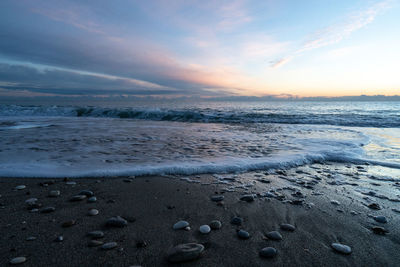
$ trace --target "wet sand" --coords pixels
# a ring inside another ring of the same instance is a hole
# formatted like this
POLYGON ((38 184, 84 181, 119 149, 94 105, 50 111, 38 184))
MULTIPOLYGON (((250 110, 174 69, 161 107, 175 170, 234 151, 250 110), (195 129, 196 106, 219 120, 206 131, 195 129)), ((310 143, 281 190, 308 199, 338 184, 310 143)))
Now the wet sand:
POLYGON ((68 179, 77 183, 72 186, 62 179, 32 179, 0 178, 0 266, 7 266, 12 258, 23 256, 27 259, 20 266, 152 266, 177 265, 167 262, 168 250, 178 244, 194 242, 204 245, 205 249, 200 258, 181 264, 185 266, 398 266, 400 259, 400 214, 392 210, 400 207, 397 199, 399 191, 395 181, 370 181, 362 177, 369 174, 368 166, 363 167, 336 165, 317 165, 306 169, 300 168, 269 174, 257 172, 236 175, 212 175, 167 177, 107 178, 90 178, 68 179), (103 242, 117 242, 117 247, 106 251, 98 247, 88 247, 89 238, 86 233, 99 229, 104 232, 103 242), (393 193, 387 199, 353 192, 354 188, 362 188, 364 183, 385 192, 385 187, 393 193), (83 190, 92 190, 97 199, 96 203, 90 203, 86 200, 71 202, 70 198, 83 190), (128 221, 127 226, 120 228, 105 227, 105 222, 112 216, 121 216, 128 221), (220 220, 223 227, 219 230, 213 230, 208 234, 200 234, 198 228, 204 224, 208 224, 213 220, 220 220), (330 245, 335 242, 351 246, 352 252, 349 256, 335 252, 330 245), (342 173, 346 171, 353 175, 346 178, 346 183, 333 183, 329 173, 342 173), (278 254, 270 259, 260 258, 259 251, 265 247, 277 248, 278 254), (37 198, 42 207, 36 212, 28 211, 25 201, 30 198, 37 198), (190 222, 190 230, 173 230, 172 226, 181 219, 190 222), (279 241, 270 240, 264 235, 273 230, 279 231, 283 238, 279 241), (239 200, 244 193, 254 193, 256 197, 252 203, 239 200), (246 240, 239 239, 236 232, 240 228, 250 233, 251 237, 246 240), (389 232, 384 235, 374 234, 371 229, 375 226, 383 227, 389 232), (284 222, 296 226, 295 231, 289 232, 279 229, 284 222), (230 221, 235 215, 244 219, 242 226, 231 225, 230 221), (388 223, 378 223, 371 216, 381 215, 388 219, 388 223), (209 199, 214 195, 224 195, 223 203, 217 203, 209 199), (52 198, 47 196, 50 190, 60 190, 60 196, 52 198), (86 215, 90 208, 96 208, 100 213, 94 217, 86 215), (62 223, 75 219, 76 225, 64 228, 62 223), (56 207, 55 212, 41 213, 43 207, 56 207), (376 211, 368 207, 368 203, 376 203, 382 208, 376 211), (61 243, 53 241, 61 234, 64 239, 61 243), (17 185, 25 185, 26 189, 14 190, 17 185), (267 191, 277 193, 272 197, 267 191), (37 237, 28 242, 27 237, 37 237), (302 203, 294 204, 300 198, 302 203))

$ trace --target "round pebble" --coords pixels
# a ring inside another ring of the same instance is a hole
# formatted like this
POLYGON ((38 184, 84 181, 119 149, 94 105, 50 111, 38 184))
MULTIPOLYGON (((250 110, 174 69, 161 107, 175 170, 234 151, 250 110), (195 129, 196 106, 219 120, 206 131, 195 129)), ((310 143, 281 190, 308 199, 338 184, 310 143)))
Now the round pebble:
POLYGON ((60 191, 58 190, 52 190, 51 192, 50 190, 48 196, 51 197, 56 197, 60 196, 60 191))
POLYGON ((27 258, 26 260, 26 257, 18 257, 14 258, 10 260, 10 264, 15 265, 20 264, 26 262, 27 258))
POLYGON ((173 225, 173 229, 176 230, 183 229, 189 226, 189 223, 186 221, 182 221, 184 220, 180 221, 179 221, 173 225))
POLYGON ((95 239, 99 238, 103 238, 104 236, 104 232, 100 231, 96 230, 98 231, 92 231, 87 234, 90 237, 95 239))
POLYGON ((117 243, 115 242, 107 242, 109 243, 104 243, 101 248, 104 250, 110 250, 116 247, 117 247, 117 243))
POLYGON ((373 217, 375 221, 379 222, 380 223, 387 223, 387 220, 385 216, 381 216, 382 215, 378 216, 375 216, 373 217))
POLYGON ((32 236, 28 237, 27 236, 26 241, 32 241, 38 239, 36 237, 32 236))
POLYGON ((266 247, 262 249, 261 249, 259 253, 260 256, 264 258, 270 258, 274 257, 277 253, 277 250, 275 248, 271 247, 266 247))
POLYGON ((350 254, 352 251, 350 247, 346 245, 338 243, 332 243, 331 245, 334 250, 342 254, 350 254))
POLYGON ((88 215, 90 216, 94 216, 99 214, 99 211, 96 209, 91 209, 88 211, 88 215))
POLYGON ((222 223, 221 222, 217 220, 212 220, 214 221, 211 221, 209 225, 212 230, 216 230, 221 229, 222 225, 222 223))
POLYGON ((237 217, 233 217, 231 220, 231 224, 240 226, 243 222, 243 218, 237 217))
POLYGON ((106 226, 115 227, 122 227, 127 226, 128 222, 123 218, 119 216, 116 216, 111 218, 106 221, 106 226))
POLYGON ((88 242, 88 246, 91 247, 96 247, 100 246, 104 244, 102 241, 96 240, 92 240, 88 242))
POLYGON ((15 187, 15 190, 22 190, 26 188, 26 186, 24 185, 19 185, 15 187))
POLYGON ((86 198, 86 195, 77 195, 73 196, 70 200, 71 201, 81 201, 86 198))
POLYGON ((294 226, 290 224, 281 224, 280 227, 282 230, 287 231, 293 232, 295 230, 295 226, 294 226))
POLYGON ((97 198, 94 196, 91 197, 87 199, 89 200, 86 200, 90 203, 93 203, 97 201, 97 198))
POLYGON ((211 196, 211 200, 217 202, 224 200, 224 196, 220 195, 213 195, 215 196, 211 196))
POLYGON ((272 231, 268 233, 267 232, 266 236, 268 239, 275 240, 282 240, 282 235, 277 231, 272 231))
POLYGON ((64 228, 70 227, 76 225, 76 221, 75 220, 71 220, 69 221, 63 222, 61 226, 64 228))
POLYGON ((200 233, 205 234, 207 234, 211 232, 211 229, 209 225, 201 225, 199 229, 200 233))
POLYGON ((243 230, 239 230, 237 233, 238 237, 241 239, 249 239, 250 237, 250 235, 247 231, 243 230))
POLYGON ((83 190, 77 195, 85 195, 86 197, 90 197, 94 196, 94 193, 92 191, 88 190, 83 190))
POLYGON ((186 244, 181 244, 176 246, 169 250, 167 258, 169 262, 176 263, 190 261, 199 258, 204 250, 204 246, 200 244, 194 243, 188 243, 186 244))

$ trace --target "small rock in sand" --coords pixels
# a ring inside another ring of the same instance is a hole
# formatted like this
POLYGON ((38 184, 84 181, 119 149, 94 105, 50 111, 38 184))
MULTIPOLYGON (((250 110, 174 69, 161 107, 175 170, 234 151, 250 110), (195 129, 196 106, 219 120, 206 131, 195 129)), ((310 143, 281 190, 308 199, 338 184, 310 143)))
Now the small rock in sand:
POLYGON ((68 220, 70 221, 63 222, 61 226, 64 228, 70 227, 76 225, 76 221, 74 220, 68 220))
POLYGON ((106 221, 106 226, 115 227, 122 227, 127 226, 128 222, 123 218, 119 216, 116 216, 111 218, 106 221))
POLYGON ((241 239, 249 239, 250 237, 250 235, 247 231, 243 230, 239 230, 237 233, 238 237, 241 239))
POLYGON ((380 235, 386 235, 384 234, 388 233, 388 229, 387 231, 385 228, 377 226, 376 226, 372 227, 373 234, 374 233, 380 235))
POLYGON ((205 234, 206 234, 210 233, 211 229, 209 225, 201 225, 199 229, 200 233, 205 234))
POLYGON ((211 221, 209 225, 211 229, 216 230, 221 229, 222 225, 222 223, 221 222, 217 220, 212 220, 214 221, 211 221))
POLYGON ((26 186, 24 185, 19 185, 14 188, 16 190, 22 190, 26 188, 26 186))
POLYGON ((272 231, 268 233, 267 232, 266 236, 268 239, 275 240, 282 240, 282 235, 277 231, 272 231))
POLYGON ((14 258, 10 260, 10 264, 15 265, 20 264, 26 262, 27 258, 26 260, 26 257, 18 257, 14 258))
POLYGON ((88 215, 90 216, 94 216, 99 214, 99 211, 96 209, 91 209, 88 211, 88 215))
POLYGON ((224 200, 224 196, 220 195, 213 195, 215 196, 211 196, 211 200, 216 202, 220 202, 220 201, 224 200))
POLYGON ((86 195, 76 195, 74 196, 69 200, 73 202, 80 201, 81 201, 86 198, 86 195))
POLYGON ((64 240, 63 236, 59 236, 53 241, 58 242, 62 242, 64 240))
POLYGON ((342 254, 350 254, 352 251, 350 247, 346 245, 338 243, 332 243, 331 245, 334 250, 342 254))
POLYGON ((280 227, 282 230, 287 231, 291 231, 291 232, 295 230, 295 226, 294 226, 290 224, 281 224, 280 227))
POLYGON ((377 210, 380 210, 381 208, 378 203, 372 203, 367 206, 371 209, 377 210))
POLYGON ((53 207, 46 207, 44 208, 39 212, 43 213, 47 213, 54 212, 56 209, 53 207))
POLYGON ((68 181, 67 180, 66 185, 76 185, 76 182, 72 181, 68 181))
POLYGON ((231 220, 231 224, 240 226, 243 222, 243 218, 237 217, 233 217, 231 220))
POLYGON ((94 193, 92 191, 88 190, 83 190, 77 195, 85 195, 86 197, 90 197, 94 196, 94 193))
POLYGON ((173 229, 176 230, 184 229, 189 226, 189 223, 186 221, 182 220, 180 221, 179 221, 173 225, 173 229))
POLYGON ((167 258, 169 262, 176 263, 190 261, 199 258, 204 250, 204 246, 200 244, 194 243, 188 243, 186 244, 181 244, 176 246, 169 250, 167 258))
POLYGON ((387 223, 387 218, 384 216, 378 215, 380 216, 375 216, 373 217, 375 221, 379 222, 380 223, 387 223))
POLYGON ((96 247, 100 246, 104 244, 102 241, 96 240, 92 240, 88 242, 88 246, 91 247, 96 247))
POLYGON ((87 234, 90 237, 94 239, 100 238, 104 237, 104 232, 97 230, 96 231, 92 231, 87 234))
POLYGON ((274 257, 277 253, 277 250, 275 248, 271 247, 266 247, 262 249, 261 249, 259 253, 260 256, 264 258, 270 258, 274 257))
POLYGON ((39 200, 36 198, 30 198, 26 200, 25 203, 29 205, 33 205, 39 200))
POLYGON ((90 203, 93 203, 97 201, 97 198, 94 196, 91 197, 87 199, 89 200, 86 200, 90 203))
POLYGON ((331 202, 330 200, 331 204, 336 205, 340 205, 340 203, 336 200, 331 200, 331 202))
POLYGON ((104 250, 110 250, 116 247, 117 247, 117 243, 115 242, 107 242, 109 243, 104 243, 101 248, 104 250))
POLYGON ((60 196, 60 191, 58 190, 52 190, 51 192, 50 190, 48 196, 51 197, 56 197, 60 196))
POLYGON ((247 194, 242 196, 241 195, 240 200, 248 202, 250 202, 254 201, 254 195, 252 194, 247 194))

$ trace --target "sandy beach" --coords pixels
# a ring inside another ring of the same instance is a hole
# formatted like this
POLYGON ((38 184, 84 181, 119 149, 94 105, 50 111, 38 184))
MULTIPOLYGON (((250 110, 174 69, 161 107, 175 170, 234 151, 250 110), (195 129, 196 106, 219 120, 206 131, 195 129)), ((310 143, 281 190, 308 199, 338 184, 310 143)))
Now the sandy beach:
POLYGON ((195 243, 205 246, 199 258, 181 264, 187 266, 398 266, 400 245, 399 202, 390 196, 386 197, 372 193, 356 194, 351 190, 370 184, 372 190, 396 186, 396 181, 375 181, 364 179, 369 172, 369 166, 354 166, 315 164, 310 166, 271 173, 256 172, 233 175, 168 176, 146 177, 55 179, 0 178, 1 266, 7 266, 12 259, 24 256, 26 260, 21 266, 155 266, 176 265, 169 261, 170 251, 176 244, 195 243), (116 247, 109 250, 88 245, 91 239, 87 233, 97 230, 102 231, 105 237, 96 239, 104 243, 117 242, 116 247), (221 229, 205 234, 199 232, 199 226, 210 224, 215 219, 222 223, 221 229), (128 224, 122 227, 106 227, 107 219, 120 215, 128 224), (96 198, 96 202, 90 202, 87 198, 71 202, 72 197, 80 194, 83 190, 91 190, 96 198), (340 243, 351 247, 351 255, 341 254, 332 248, 332 243, 340 243), (277 254, 271 258, 260 257, 259 253, 265 246, 277 249, 277 254), (348 174, 346 182, 333 184, 332 173, 348 174), (173 225, 182 219, 190 224, 190 230, 174 230, 173 225), (251 234, 249 239, 240 239, 236 233, 240 228, 251 234), (270 231, 278 231, 283 240, 273 240, 267 237, 270 231), (296 227, 294 231, 281 230, 280 224, 290 224, 296 227), (242 217, 243 222, 240 226, 230 223, 233 217, 242 217), (372 227, 380 227, 388 233, 378 234, 373 232, 372 227), (241 196, 251 194, 255 201, 242 201, 241 196), (372 216, 384 216, 387 223, 379 223, 372 216), (61 195, 49 198, 49 192, 59 190, 61 195), (211 201, 213 196, 223 196, 222 202, 211 201), (94 216, 87 215, 91 208, 100 212, 94 216), (23 189, 15 189, 20 185, 26 185, 23 189), (56 239, 60 236, 64 237, 62 241, 56 239), (30 208, 26 201, 33 203, 30 208), (53 211, 45 207, 55 207, 53 211), (27 200, 36 197, 37 201, 27 200))

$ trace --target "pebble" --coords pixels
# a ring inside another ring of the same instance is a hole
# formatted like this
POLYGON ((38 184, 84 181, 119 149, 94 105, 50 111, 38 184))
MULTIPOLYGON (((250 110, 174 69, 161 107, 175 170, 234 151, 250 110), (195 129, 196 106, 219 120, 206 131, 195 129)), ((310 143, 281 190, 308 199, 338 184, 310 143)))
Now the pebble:
POLYGON ((50 190, 48 196, 51 197, 56 197, 60 196, 60 191, 58 190, 52 190, 51 192, 50 190))
POLYGON ((241 195, 240 200, 248 202, 250 202, 254 201, 254 195, 252 194, 247 194, 242 196, 241 195))
POLYGON ((277 231, 272 231, 268 233, 267 232, 266 236, 268 239, 275 240, 282 240, 282 235, 277 231))
POLYGON ((81 201, 86 198, 86 195, 77 195, 73 196, 70 200, 71 201, 81 201))
POLYGON ((96 247, 100 246, 104 244, 102 241, 96 240, 92 240, 88 242, 88 246, 91 247, 96 247))
POLYGON ((295 230, 295 226, 294 226, 290 224, 281 224, 280 227, 282 230, 287 231, 291 231, 291 232, 295 230))
POLYGON ((243 218, 237 217, 233 217, 231 220, 231 224, 240 226, 243 222, 244 221, 243 218))
POLYGON ((224 200, 224 196, 220 195, 213 195, 215 196, 211 196, 211 200, 216 202, 223 201, 224 200))
POLYGON ((24 185, 19 185, 15 187, 15 190, 22 190, 26 188, 26 186, 24 185))
POLYGON ((115 227, 122 227, 127 226, 128 222, 123 218, 119 216, 109 218, 106 222, 106 226, 115 227))
POLYGON ((264 258, 270 258, 274 257, 277 253, 277 250, 275 248, 271 247, 266 247, 262 249, 261 249, 259 253, 260 256, 264 258))
POLYGON ((211 221, 209 225, 211 229, 216 230, 221 229, 222 225, 222 223, 221 222, 217 220, 212 220, 214 221, 211 221))
POLYGON ((340 253, 345 254, 350 254, 352 251, 350 247, 346 245, 338 243, 332 243, 331 245, 334 250, 340 253))
POLYGON ((372 203, 367 206, 371 209, 377 210, 380 210, 381 208, 378 203, 372 203))
POLYGON ((388 233, 388 229, 387 231, 385 228, 377 226, 373 226, 375 227, 372 227, 372 231, 376 234, 381 235, 386 235, 384 234, 388 233))
POLYGON ((72 181, 68 181, 67 180, 66 185, 76 185, 76 182, 72 181))
POLYGON ((169 250, 167 258, 169 262, 176 263, 194 260, 200 257, 204 250, 204 246, 200 244, 194 243, 187 243, 185 244, 181 244, 176 246, 169 250))
POLYGON ((32 236, 28 237, 27 236, 26 241, 32 241, 38 239, 36 237, 32 236))
POLYGON ((60 225, 64 228, 70 227, 76 225, 76 221, 75 220, 71 220, 69 221, 64 222, 60 225))
POLYGON ((199 227, 199 229, 200 233, 205 234, 207 234, 211 232, 211 229, 209 225, 203 225, 199 227))
POLYGON ((93 203, 97 201, 97 198, 94 196, 91 197, 87 199, 89 200, 86 200, 90 203, 93 203))
POLYGON ((90 216, 94 216, 99 214, 99 211, 96 209, 91 209, 88 211, 88 215, 90 216))
POLYGON ((182 221, 179 221, 173 225, 173 229, 176 230, 183 229, 189 226, 189 223, 186 221, 180 220, 182 221))
POLYGON ((238 237, 241 239, 249 239, 250 237, 250 235, 247 231, 243 230, 239 230, 237 233, 238 237))
POLYGON ((26 262, 27 258, 26 260, 26 257, 18 257, 14 258, 10 260, 10 264, 15 265, 20 264, 26 262))
POLYGON ((26 200, 25 203, 29 205, 31 205, 35 204, 38 200, 37 198, 30 198, 26 200))
POLYGON ((373 217, 375 221, 379 222, 380 223, 387 223, 387 220, 385 216, 381 216, 382 215, 378 216, 375 216, 373 217))
POLYGON ((43 213, 47 213, 54 212, 56 209, 53 207, 46 207, 44 208, 39 212, 43 213))
POLYGON ((331 200, 331 204, 336 205, 340 205, 340 203, 336 200, 331 200))
POLYGON ((88 190, 83 190, 77 195, 85 195, 86 197, 90 197, 94 196, 94 193, 92 191, 88 190))
POLYGON ((58 242, 62 242, 64 240, 63 236, 59 236, 53 241, 58 242))
POLYGON ((110 250, 116 247, 117 247, 117 243, 115 242, 107 242, 109 243, 104 243, 101 248, 104 250, 110 250))
POLYGON ((104 232, 97 230, 96 231, 92 231, 87 234, 90 237, 94 239, 101 238, 105 237, 104 236, 104 232))

